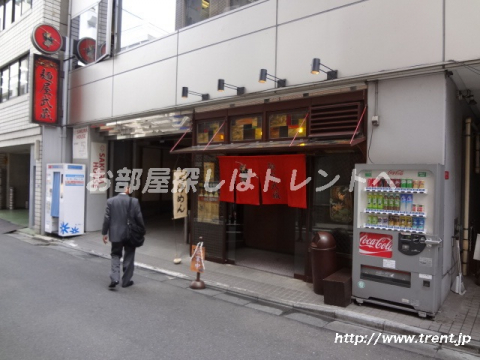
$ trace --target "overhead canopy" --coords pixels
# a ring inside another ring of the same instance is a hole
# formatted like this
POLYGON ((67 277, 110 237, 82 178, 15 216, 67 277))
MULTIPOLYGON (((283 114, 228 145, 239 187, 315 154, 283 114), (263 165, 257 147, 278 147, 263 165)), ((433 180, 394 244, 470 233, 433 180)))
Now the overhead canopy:
POLYGON ((251 153, 252 151, 257 152, 306 152, 311 150, 324 149, 334 149, 349 148, 359 144, 367 139, 364 137, 358 137, 351 142, 345 139, 339 140, 317 140, 309 139, 295 140, 292 142, 291 140, 281 141, 259 142, 238 143, 224 144, 211 144, 206 147, 206 144, 189 147, 172 151, 173 154, 192 153, 251 153))
POLYGON ((172 114, 164 114, 119 121, 110 122, 97 126, 100 133, 106 137, 115 140, 153 136, 169 135, 174 134, 181 134, 189 130, 191 126, 191 116, 175 114, 171 113, 172 114))

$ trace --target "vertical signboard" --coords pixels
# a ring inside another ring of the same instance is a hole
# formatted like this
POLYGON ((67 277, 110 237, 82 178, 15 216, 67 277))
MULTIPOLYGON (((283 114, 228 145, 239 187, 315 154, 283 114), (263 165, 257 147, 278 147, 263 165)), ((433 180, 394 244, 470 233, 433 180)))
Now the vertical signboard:
POLYGON ((91 142, 90 169, 90 180, 88 188, 91 194, 105 194, 109 186, 109 181, 106 176, 107 171, 106 167, 107 163, 107 144, 95 142, 91 142))
POLYGON ((205 265, 204 263, 206 250, 203 246, 203 242, 200 242, 196 245, 192 245, 192 254, 191 259, 190 270, 194 272, 203 273, 205 270, 205 265))
POLYGON ((73 159, 88 159, 88 140, 89 130, 88 126, 84 127, 78 128, 73 129, 73 139, 72 143, 73 149, 73 159))
POLYGON ((184 218, 187 217, 188 204, 186 181, 187 175, 184 170, 175 170, 173 174, 174 180, 173 185, 174 183, 173 192, 173 215, 174 219, 184 218))
POLYGON ((59 122, 58 110, 59 98, 59 74, 60 65, 59 60, 41 55, 34 54, 33 75, 33 90, 32 113, 32 122, 39 124, 56 126, 59 122))

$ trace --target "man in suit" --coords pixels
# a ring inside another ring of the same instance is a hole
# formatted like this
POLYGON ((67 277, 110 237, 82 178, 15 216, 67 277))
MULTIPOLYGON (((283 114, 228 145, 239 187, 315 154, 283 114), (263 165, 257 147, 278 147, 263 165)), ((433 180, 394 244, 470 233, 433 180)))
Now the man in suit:
POLYGON ((133 275, 134 267, 135 248, 123 241, 127 230, 127 213, 131 199, 130 214, 131 219, 144 228, 144 223, 138 199, 129 197, 131 187, 127 185, 123 193, 118 194, 114 197, 108 199, 102 229, 103 241, 106 245, 110 237, 111 247, 111 271, 110 276, 111 282, 108 288, 112 289, 119 284, 120 278, 120 259, 124 250, 123 263, 123 268, 122 287, 129 287, 134 283, 131 279, 133 275))

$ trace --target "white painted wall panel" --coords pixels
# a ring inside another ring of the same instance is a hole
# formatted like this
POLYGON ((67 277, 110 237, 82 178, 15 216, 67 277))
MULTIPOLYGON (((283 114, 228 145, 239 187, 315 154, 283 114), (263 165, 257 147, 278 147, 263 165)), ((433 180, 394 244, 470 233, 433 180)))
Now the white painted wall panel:
POLYGON ((174 105, 175 101, 176 71, 176 58, 159 62, 117 75, 114 79, 113 116, 118 116, 139 113, 174 105))
POLYGON ((442 61, 442 1, 428 0, 420 2, 413 0, 407 0, 399 2, 372 0, 359 4, 279 26, 278 35, 278 72, 287 78, 290 84, 296 84, 326 79, 325 73, 314 78, 310 73, 311 60, 315 57, 319 58, 328 66, 339 71, 339 78, 362 74, 409 67, 442 61))
POLYGON ((478 40, 480 32, 480 24, 479 20, 480 10, 480 1, 476 0, 446 0, 446 33, 445 46, 446 60, 452 60, 461 61, 480 58, 480 43, 478 40))
MULTIPOLYGON (((378 105, 378 113, 380 120, 380 126, 373 129, 373 133, 370 139, 371 145, 369 156, 371 163, 436 163, 445 164, 445 133, 446 129, 445 118, 445 79, 443 74, 429 76, 383 81, 379 82, 378 105)), ((370 118, 374 115, 375 103, 375 92, 374 85, 370 82, 368 97, 368 116, 364 119, 369 123, 368 135, 372 133, 370 118)))
POLYGON ((273 88, 275 84, 270 81, 261 85, 258 81, 261 68, 266 68, 270 74, 275 74, 275 29, 270 29, 255 33, 229 42, 225 42, 179 56, 178 67, 178 79, 177 104, 181 105, 199 101, 200 97, 191 95, 186 99, 181 98, 181 88, 185 86, 198 93, 209 93, 211 99, 229 96, 234 96, 238 98, 235 90, 226 89, 222 92, 217 92, 217 83, 219 78, 223 78, 226 83, 241 87, 246 87, 246 93, 261 91, 273 88))
POLYGON ((101 61, 101 62, 87 66, 76 69, 70 73, 71 75, 69 87, 72 88, 107 78, 113 76, 113 61, 101 61))
POLYGON ((365 0, 303 0, 299 1, 283 0, 278 0, 278 22, 281 24, 293 20, 319 13, 329 11, 348 5, 355 4, 365 0))
POLYGON ((249 6, 242 7, 237 10, 223 14, 213 18, 209 21, 180 30, 179 41, 179 54, 187 52, 213 44, 228 40, 233 38, 254 32, 276 25, 276 1, 260 1, 249 6))
POLYGON ((176 56, 177 52, 177 46, 178 34, 173 34, 163 38, 140 46, 131 50, 121 53, 114 58, 114 73, 117 74, 156 62, 176 56))
POLYGON ((113 81, 111 77, 103 80, 98 81, 79 87, 73 88, 70 92, 70 124, 76 124, 94 121, 100 119, 110 118, 112 115, 112 97, 113 81))

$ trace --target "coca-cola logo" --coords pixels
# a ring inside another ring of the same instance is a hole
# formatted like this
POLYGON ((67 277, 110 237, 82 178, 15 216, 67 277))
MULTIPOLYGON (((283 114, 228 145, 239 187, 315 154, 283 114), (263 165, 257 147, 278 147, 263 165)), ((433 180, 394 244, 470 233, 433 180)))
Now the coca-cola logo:
POLYGON ((390 235, 381 234, 373 233, 366 233, 362 232, 360 235, 359 244, 359 248, 360 254, 365 255, 381 257, 388 258, 392 258, 393 237, 390 235))
POLYGON ((389 172, 388 170, 388 175, 390 176, 403 175, 404 173, 404 171, 402 170, 390 170, 389 172))

